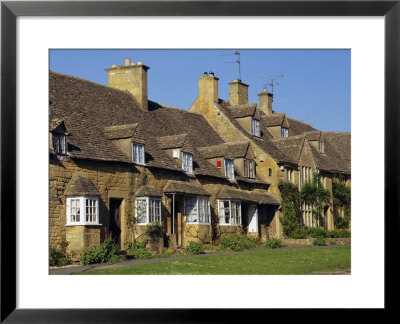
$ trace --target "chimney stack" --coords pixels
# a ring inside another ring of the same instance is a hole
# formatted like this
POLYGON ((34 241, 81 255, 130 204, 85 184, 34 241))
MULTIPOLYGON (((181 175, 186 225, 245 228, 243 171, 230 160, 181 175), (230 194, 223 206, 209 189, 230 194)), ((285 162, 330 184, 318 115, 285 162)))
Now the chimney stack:
POLYGON ((219 78, 215 77, 213 72, 208 73, 204 72, 203 76, 198 79, 199 81, 199 99, 201 104, 213 104, 214 102, 218 102, 218 82, 219 78))
POLYGON ((258 94, 259 98, 259 107, 261 111, 262 111, 268 116, 272 115, 272 107, 273 95, 269 93, 268 92, 265 88, 262 93, 258 94))
POLYGON ((131 62, 131 58, 126 58, 124 62, 124 66, 118 66, 114 65, 110 68, 106 69, 108 78, 108 84, 110 87, 122 90, 127 90, 134 96, 142 110, 148 111, 148 95, 147 74, 147 70, 150 68, 141 62, 131 62))
POLYGON ((245 104, 248 104, 248 85, 241 82, 241 80, 233 80, 235 81, 229 83, 230 100, 230 104, 233 106, 245 104))

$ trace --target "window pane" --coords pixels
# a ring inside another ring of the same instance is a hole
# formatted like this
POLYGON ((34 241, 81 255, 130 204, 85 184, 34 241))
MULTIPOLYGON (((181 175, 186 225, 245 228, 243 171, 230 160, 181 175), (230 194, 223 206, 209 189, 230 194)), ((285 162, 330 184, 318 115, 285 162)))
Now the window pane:
POLYGON ((185 216, 187 217, 187 221, 190 222, 198 222, 198 215, 197 202, 197 198, 185 198, 185 216))
POLYGON ((147 199, 137 199, 136 202, 136 212, 137 222, 140 223, 147 223, 147 199))
POLYGON ((229 224, 230 222, 230 214, 229 201, 224 201, 224 208, 225 224, 229 224))
POLYGON ((71 222, 80 222, 80 199, 71 199, 71 206, 70 217, 71 222))

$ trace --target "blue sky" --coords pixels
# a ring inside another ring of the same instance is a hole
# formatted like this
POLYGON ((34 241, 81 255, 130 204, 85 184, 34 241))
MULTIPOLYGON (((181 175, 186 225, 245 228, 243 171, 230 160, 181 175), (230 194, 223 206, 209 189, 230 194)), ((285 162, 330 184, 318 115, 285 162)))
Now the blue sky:
POLYGON ((234 55, 224 55, 240 51, 241 61, 242 81, 249 85, 249 103, 258 103, 258 95, 266 84, 269 76, 284 75, 277 81, 279 85, 274 88, 274 98, 273 109, 278 112, 284 112, 290 117, 312 124, 315 128, 328 131, 350 131, 351 102, 350 98, 351 90, 350 86, 351 58, 350 50, 261 50, 235 49, 213 50, 74 50, 50 50, 50 70, 75 76, 102 84, 107 85, 107 76, 104 70, 114 64, 123 66, 125 58, 131 58, 132 62, 140 61, 151 68, 148 72, 148 91, 149 99, 160 103, 185 109, 189 108, 198 95, 198 78, 205 72, 213 71, 219 79, 219 98, 229 99, 229 88, 228 83, 238 78, 238 64, 230 63, 238 58, 234 55))

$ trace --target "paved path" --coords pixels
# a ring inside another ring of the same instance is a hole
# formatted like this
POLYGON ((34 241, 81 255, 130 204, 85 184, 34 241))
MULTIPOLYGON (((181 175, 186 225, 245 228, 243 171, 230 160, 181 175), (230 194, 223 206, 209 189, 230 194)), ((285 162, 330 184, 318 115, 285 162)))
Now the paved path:
MULTIPOLYGON (((69 275, 94 269, 99 269, 114 268, 134 265, 151 263, 169 260, 187 258, 195 258, 219 254, 228 254, 247 253, 257 251, 278 251, 284 249, 293 249, 316 248, 326 248, 322 246, 299 246, 297 247, 284 247, 277 249, 261 249, 255 250, 233 251, 207 251, 206 254, 196 255, 180 255, 172 257, 157 258, 147 259, 136 259, 106 263, 86 265, 82 266, 70 265, 70 266, 50 268, 49 273, 51 275, 69 275)), ((317 273, 320 274, 350 274, 350 271, 344 271, 346 272, 326 273, 317 273)), ((341 245, 337 245, 335 246, 326 246, 329 247, 337 247, 341 245)))

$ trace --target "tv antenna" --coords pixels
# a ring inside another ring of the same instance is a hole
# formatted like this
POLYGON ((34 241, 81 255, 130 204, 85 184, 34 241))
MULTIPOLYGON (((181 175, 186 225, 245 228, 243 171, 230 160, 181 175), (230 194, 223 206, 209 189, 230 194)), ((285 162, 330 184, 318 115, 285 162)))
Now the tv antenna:
POLYGON ((274 86, 281 85, 277 82, 275 81, 279 80, 279 79, 284 77, 284 75, 280 74, 282 75, 274 75, 268 76, 266 77, 267 81, 265 87, 266 89, 268 85, 269 86, 271 87, 271 94, 275 93, 274 92, 274 86))
POLYGON ((236 55, 238 57, 236 61, 225 62, 228 63, 237 63, 238 65, 239 75, 239 79, 237 80, 241 81, 242 80, 241 75, 241 67, 240 52, 236 51, 234 53, 230 54, 223 54, 219 56, 223 56, 236 55))

